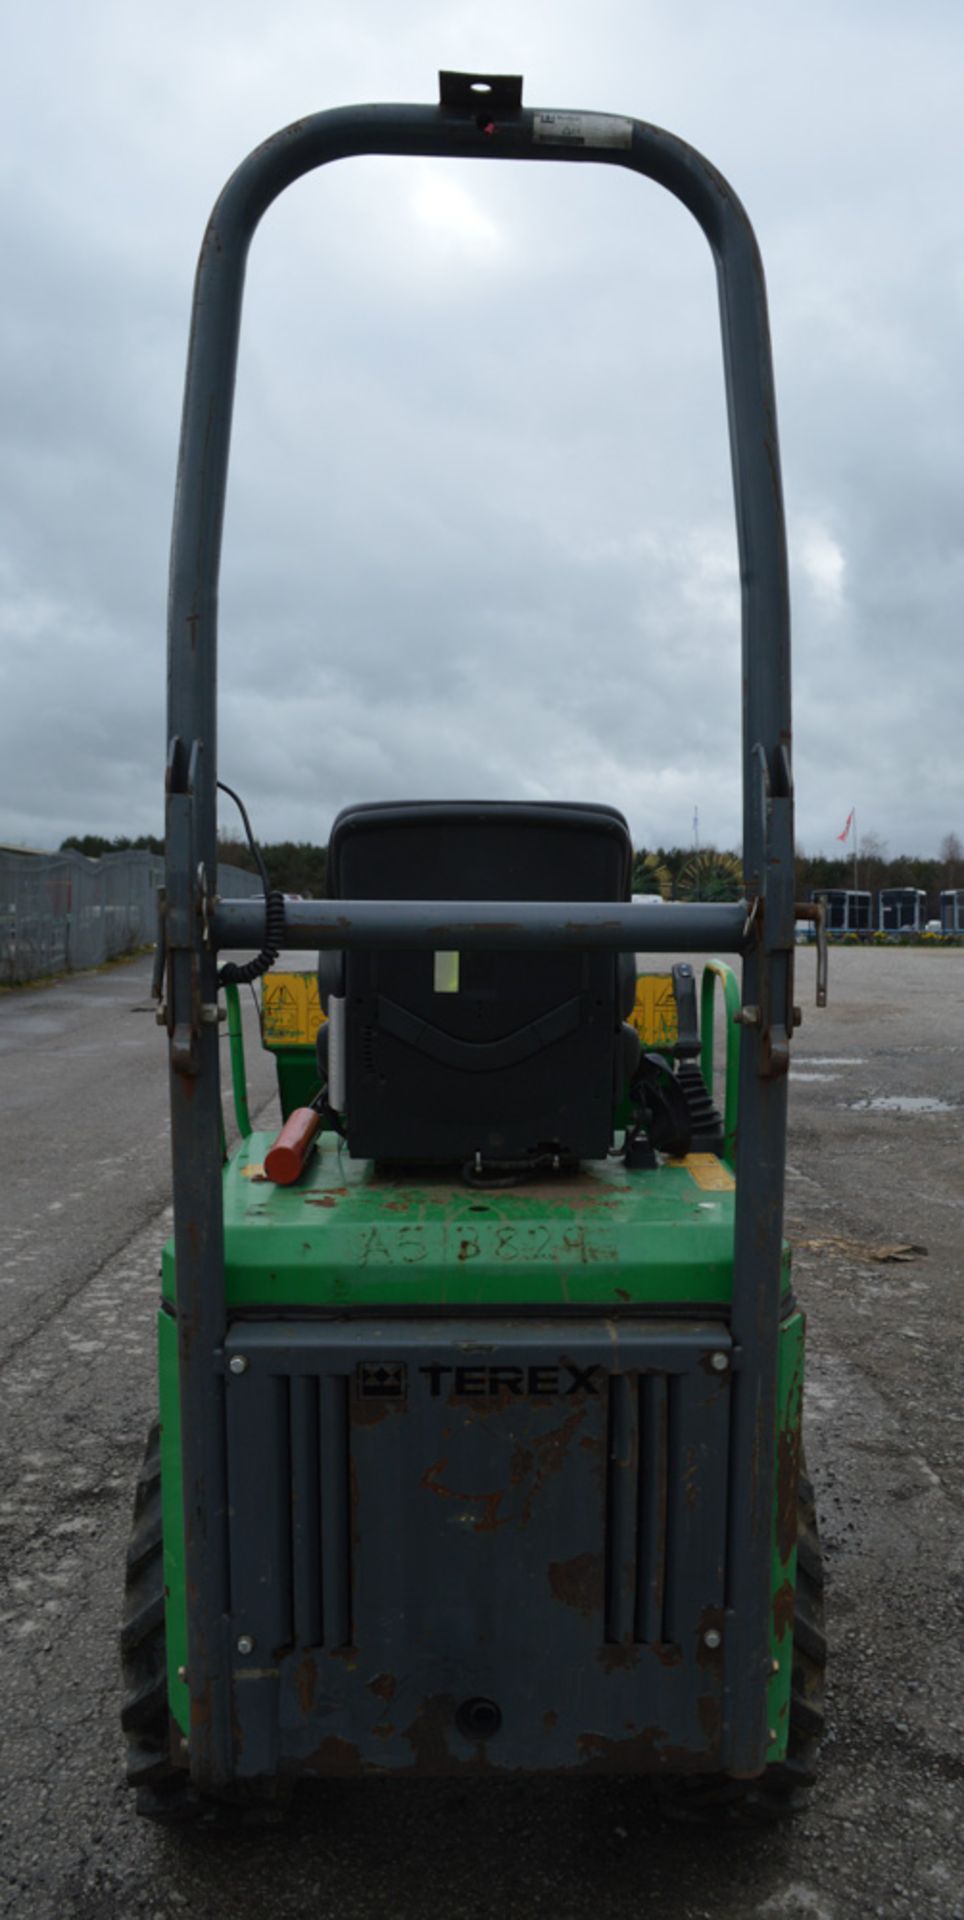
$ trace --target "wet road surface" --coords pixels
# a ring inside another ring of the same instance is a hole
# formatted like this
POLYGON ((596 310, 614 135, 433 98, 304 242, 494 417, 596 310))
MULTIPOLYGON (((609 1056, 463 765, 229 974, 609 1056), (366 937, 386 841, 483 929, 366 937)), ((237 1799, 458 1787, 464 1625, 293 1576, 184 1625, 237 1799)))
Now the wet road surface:
MULTIPOLYGON (((300 1794, 287 1826, 262 1831, 217 1824, 171 1833, 138 1822, 121 1775, 116 1634, 131 1492, 153 1402, 153 1322, 169 1173, 164 1048, 149 1006, 146 962, 0 1000, 0 1139, 4 1172, 0 1281, 4 1334, 0 1366, 0 1911, 38 1920, 136 1915, 342 1920, 427 1916, 666 1916, 666 1920, 846 1920, 850 1915, 964 1916, 964 1563, 961 1360, 964 1199, 964 952, 835 952, 829 1011, 812 1012, 812 955, 801 962, 805 1026, 795 1042, 787 1207, 797 1291, 809 1313, 808 1449, 827 1551, 832 1725, 811 1810, 788 1829, 763 1834, 674 1826, 659 1817, 639 1783, 599 1779, 486 1784, 344 1781, 300 1794)), ((256 1107, 268 1097, 270 1072, 248 1044, 256 1107)))

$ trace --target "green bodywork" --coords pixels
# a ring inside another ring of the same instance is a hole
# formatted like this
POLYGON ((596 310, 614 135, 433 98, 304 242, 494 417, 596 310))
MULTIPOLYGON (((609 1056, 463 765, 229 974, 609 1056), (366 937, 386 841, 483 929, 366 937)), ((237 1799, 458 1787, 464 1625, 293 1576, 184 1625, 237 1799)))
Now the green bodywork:
MULTIPOLYGON (((473 1190, 445 1175, 407 1180, 376 1175, 370 1163, 351 1159, 328 1134, 294 1187, 275 1187, 263 1175, 263 1162, 274 1134, 252 1133, 226 1165, 224 1175, 225 1273, 229 1307, 241 1310, 301 1307, 505 1306, 694 1307, 728 1305, 731 1288, 734 1184, 725 1165, 707 1154, 633 1173, 617 1160, 589 1164, 575 1176, 503 1191, 473 1190)), ((163 1298, 174 1302, 174 1256, 171 1242, 163 1257, 163 1298)), ((784 1286, 789 1284, 788 1257, 784 1264, 784 1286)))
MULTIPOLYGON (((735 1183, 731 1169, 736 1125, 736 982, 729 968, 712 961, 704 974, 701 1014, 704 1075, 712 1085, 714 1000, 721 984, 727 1016, 724 1106, 725 1160, 706 1153, 632 1172, 618 1159, 588 1164, 576 1175, 499 1191, 473 1189, 440 1174, 407 1179, 376 1174, 370 1162, 351 1159, 335 1135, 324 1135, 299 1182, 285 1189, 266 1180, 262 1165, 275 1134, 252 1131, 247 1106, 237 990, 228 989, 228 1021, 239 1145, 224 1167, 225 1274, 229 1312, 424 1308, 515 1309, 530 1307, 660 1310, 727 1308, 731 1296, 735 1183)), ((788 1736, 796 1559, 796 1487, 800 1442, 804 1323, 790 1292, 790 1253, 784 1248, 781 1283, 785 1303, 779 1351, 777 1460, 772 1539, 771 1678, 768 1695, 772 1761, 783 1759, 788 1736)), ((178 1725, 187 1732, 188 1690, 180 1675, 187 1658, 173 1242, 163 1252, 159 1355, 165 1589, 170 1706, 178 1725)), ((283 1112, 310 1098, 318 1086, 313 1048, 275 1046, 283 1112)))

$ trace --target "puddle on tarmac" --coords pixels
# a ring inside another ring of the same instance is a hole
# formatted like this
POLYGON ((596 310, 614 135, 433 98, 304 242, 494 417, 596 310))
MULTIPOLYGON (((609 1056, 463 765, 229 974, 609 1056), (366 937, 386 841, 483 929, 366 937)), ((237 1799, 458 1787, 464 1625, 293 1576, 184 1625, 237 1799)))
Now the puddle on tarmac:
POLYGON ((814 1067, 838 1067, 861 1066, 866 1064, 865 1058, 857 1056, 808 1056, 806 1065, 814 1067))
POLYGON ((852 1110, 909 1113, 949 1113, 957 1110, 957 1103, 946 1101, 934 1096, 894 1095, 896 1096, 878 1096, 859 1100, 852 1103, 852 1110))
POLYGON ((822 1069, 858 1067, 866 1064, 865 1058, 856 1056, 808 1056, 800 1062, 800 1067, 794 1066, 790 1071, 790 1081, 823 1083, 836 1081, 840 1077, 837 1072, 827 1072, 822 1069))

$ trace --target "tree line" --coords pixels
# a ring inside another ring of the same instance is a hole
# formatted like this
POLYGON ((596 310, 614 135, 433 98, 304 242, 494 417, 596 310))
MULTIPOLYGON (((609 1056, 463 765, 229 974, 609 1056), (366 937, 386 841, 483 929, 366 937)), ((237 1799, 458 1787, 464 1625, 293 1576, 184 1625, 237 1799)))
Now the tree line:
MULTIPOLYGON (((638 848, 634 855, 633 892, 659 895, 666 900, 736 900, 742 896, 742 868, 738 853, 709 846, 696 852, 691 848, 638 848)), ((864 834, 858 853, 856 886, 876 893, 882 888, 904 886, 923 889, 935 914, 940 891, 964 886, 964 846, 955 832, 944 836, 936 859, 907 853, 889 859, 885 843, 872 833, 864 834)), ((262 851, 272 885, 282 891, 318 898, 325 893, 326 847, 306 842, 263 843, 262 851)), ((796 894, 800 901, 822 887, 854 887, 854 856, 807 855, 798 847, 796 858, 796 894)), ((106 853, 142 849, 163 854, 163 839, 150 835, 108 838, 90 834, 70 836, 61 843, 61 850, 75 850, 95 859, 106 853)), ((224 833, 219 838, 219 859, 254 872, 258 868, 245 841, 224 833)))

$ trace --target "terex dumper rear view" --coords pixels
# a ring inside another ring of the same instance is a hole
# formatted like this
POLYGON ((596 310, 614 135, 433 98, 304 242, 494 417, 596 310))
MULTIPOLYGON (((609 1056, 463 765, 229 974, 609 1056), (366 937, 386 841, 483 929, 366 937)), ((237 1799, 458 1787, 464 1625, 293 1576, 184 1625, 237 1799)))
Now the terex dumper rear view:
POLYGON ((751 225, 725 180, 679 139, 627 117, 524 109, 519 79, 444 73, 438 106, 368 106, 323 113, 284 130, 244 161, 218 201, 200 254, 187 376, 170 583, 166 886, 157 979, 169 1039, 175 1218, 159 1316, 160 1413, 138 1490, 124 1627, 128 1772, 143 1811, 168 1818, 211 1799, 277 1798, 301 1775, 612 1770, 648 1776, 686 1809, 721 1802, 764 1817, 787 1810, 810 1779, 822 1714, 821 1568, 800 1443, 803 1331, 782 1234, 788 1058, 796 1015, 788 608, 785 541, 764 282, 751 225), (611 806, 454 800, 350 807, 331 829, 327 900, 216 897, 216 628, 220 542, 245 258, 257 221, 287 185, 331 160, 366 153, 607 164, 656 180, 702 225, 717 266, 743 592, 744 899, 727 905, 634 904, 628 826, 611 806), (248 1118, 237 985, 261 975, 263 1033, 277 1061, 282 1130, 255 1133, 248 1118), (219 1064, 223 991, 241 1144, 224 1158, 219 1064), (280 947, 318 949, 318 975, 271 973, 280 947), (714 1097, 714 1009, 725 1008, 720 1107, 714 1097), (723 953, 702 971, 657 956, 723 953), (224 955, 254 946, 260 958, 239 968, 224 955))

